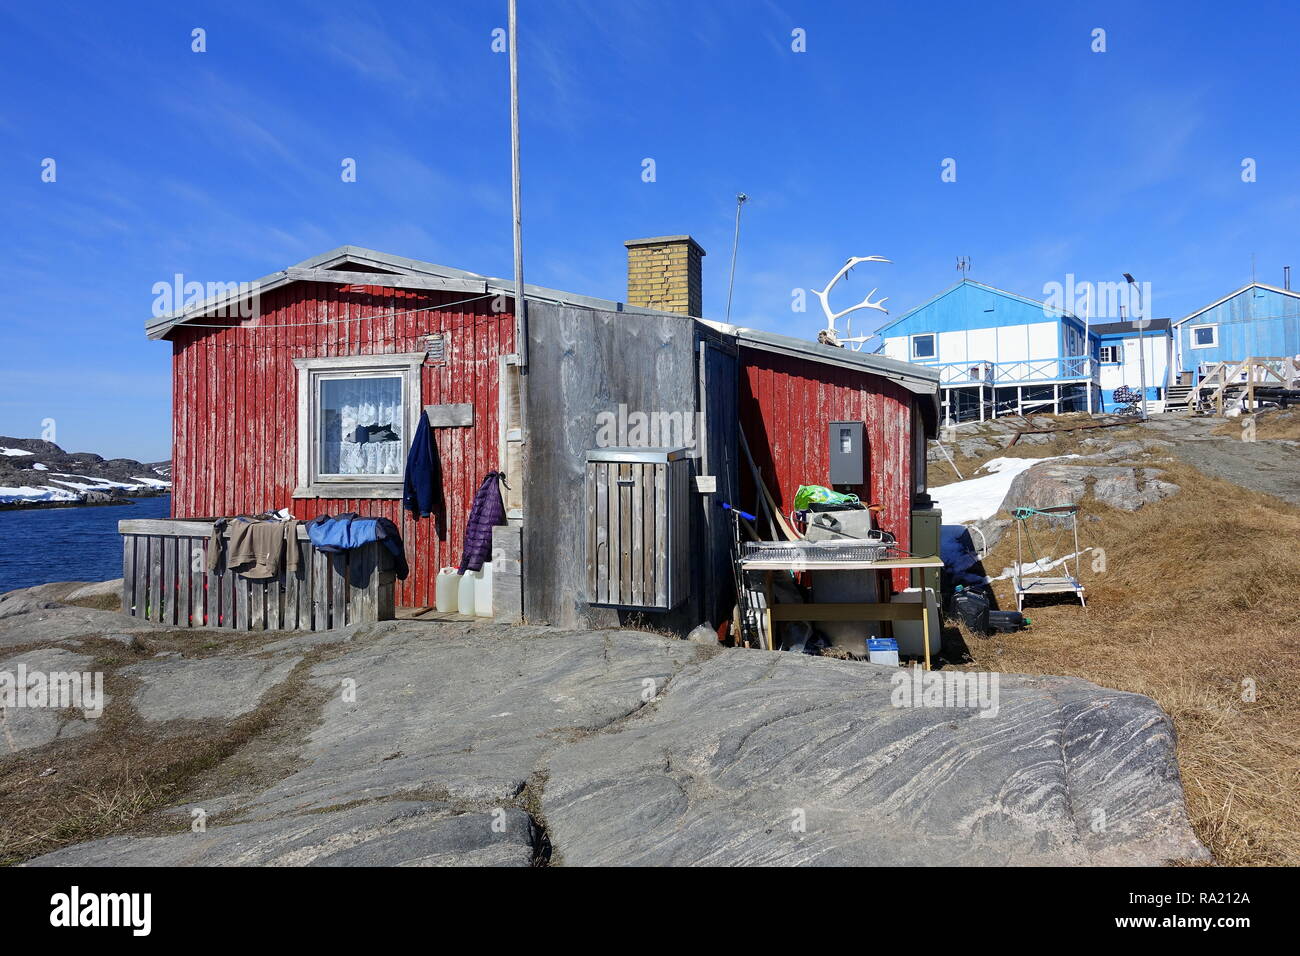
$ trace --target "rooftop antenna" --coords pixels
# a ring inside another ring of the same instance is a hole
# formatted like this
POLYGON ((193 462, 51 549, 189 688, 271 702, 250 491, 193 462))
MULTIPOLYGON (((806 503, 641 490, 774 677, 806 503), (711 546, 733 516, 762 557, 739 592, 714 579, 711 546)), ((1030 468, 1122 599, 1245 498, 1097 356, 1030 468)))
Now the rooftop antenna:
POLYGON ((970 258, 967 256, 957 256, 957 271, 962 274, 962 279, 966 278, 971 268, 970 258))
POLYGON ((872 302, 871 297, 878 289, 874 288, 864 297, 863 301, 839 312, 832 312, 828 298, 830 290, 841 278, 845 278, 855 266, 865 262, 891 262, 891 260, 877 256, 849 258, 822 290, 812 289, 813 293, 819 300, 827 321, 827 327, 818 334, 818 342, 838 347, 849 347, 854 351, 860 351, 862 347, 873 335, 853 336, 851 330, 851 319, 847 318, 851 313, 864 308, 874 309, 887 315, 888 311, 883 305, 888 296, 872 302), (835 328, 835 321, 840 318, 845 318, 844 337, 839 336, 835 328))
POLYGON ((733 241, 733 250, 731 260, 726 313, 726 321, 729 325, 737 254, 740 229, 741 208, 749 198, 745 193, 738 193, 736 199, 736 207, 735 230, 733 241))

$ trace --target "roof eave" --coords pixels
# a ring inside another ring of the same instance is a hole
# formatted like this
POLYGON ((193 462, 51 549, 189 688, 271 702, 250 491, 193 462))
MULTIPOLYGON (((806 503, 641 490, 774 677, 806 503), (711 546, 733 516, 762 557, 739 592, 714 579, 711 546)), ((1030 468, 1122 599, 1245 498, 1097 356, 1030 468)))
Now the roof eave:
POLYGON ((876 375, 894 381, 915 394, 936 395, 939 389, 939 373, 922 366, 889 358, 875 353, 861 353, 818 343, 753 329, 735 328, 734 333, 741 345, 779 354, 794 354, 814 361, 876 375))
POLYGON ((1173 323, 1172 327, 1177 327, 1218 306, 1242 293, 1255 288, 1260 288, 1290 296, 1300 298, 1300 292, 1270 285, 1265 283, 1252 282, 1235 290, 1219 299, 1173 323))

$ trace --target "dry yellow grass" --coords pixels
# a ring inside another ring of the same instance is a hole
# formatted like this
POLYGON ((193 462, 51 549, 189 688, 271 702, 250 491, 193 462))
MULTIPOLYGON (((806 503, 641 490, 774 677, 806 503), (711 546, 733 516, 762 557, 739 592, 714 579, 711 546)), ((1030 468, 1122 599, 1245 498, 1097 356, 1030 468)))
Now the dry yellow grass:
MULTIPOLYGON (((1104 549, 1105 572, 1093 572, 1090 553, 1081 564, 1090 608, 1068 603, 1025 609, 1034 622, 1029 631, 968 641, 975 661, 971 668, 1078 676, 1108 687, 1150 695, 1171 715, 1178 733, 1178 754, 1190 817, 1197 833, 1224 865, 1300 865, 1300 698, 1300 584, 1300 509, 1209 477, 1182 463, 1158 462, 1183 492, 1167 500, 1128 514, 1086 501, 1080 519, 1081 545, 1104 549), (1257 699, 1248 701, 1250 681, 1257 699)), ((1012 529, 983 564, 995 576, 1015 561, 1015 537, 1012 529)), ((1015 607, 1009 580, 994 584, 1000 607, 1015 607)), ((1038 545, 1048 547, 1055 535, 1037 532, 1038 545)))
MULTIPOLYGON (((1277 439, 1300 441, 1300 409, 1264 410, 1253 417, 1255 425, 1255 437, 1262 440, 1277 439)), ((1215 434, 1233 437, 1239 437, 1245 421, 1250 421, 1250 415, 1228 420, 1214 430, 1215 434)))

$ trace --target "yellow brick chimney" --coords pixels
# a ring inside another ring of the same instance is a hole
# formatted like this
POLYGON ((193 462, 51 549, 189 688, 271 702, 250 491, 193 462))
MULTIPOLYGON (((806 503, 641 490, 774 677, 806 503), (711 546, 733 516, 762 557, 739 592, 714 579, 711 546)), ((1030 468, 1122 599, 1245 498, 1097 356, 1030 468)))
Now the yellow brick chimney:
POLYGON ((632 305, 700 317, 702 313, 702 259, 706 252, 689 234, 630 240, 625 242, 628 252, 628 282, 627 303, 632 305))

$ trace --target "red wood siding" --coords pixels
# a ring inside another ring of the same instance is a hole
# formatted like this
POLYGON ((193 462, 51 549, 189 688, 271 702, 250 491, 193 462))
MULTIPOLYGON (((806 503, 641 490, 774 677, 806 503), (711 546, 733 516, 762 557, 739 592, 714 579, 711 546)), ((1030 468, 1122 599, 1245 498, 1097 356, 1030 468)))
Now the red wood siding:
POLYGON ((466 294, 299 282, 264 294, 258 320, 201 320, 231 328, 178 327, 173 333, 173 518, 226 516, 288 507, 299 519, 349 511, 390 518, 402 529, 412 574, 395 592, 399 606, 433 606, 435 576, 440 567, 458 564, 470 502, 485 473, 498 467, 498 356, 513 352, 513 314, 490 312, 491 298, 437 308, 467 298, 466 294), (474 425, 433 430, 441 458, 448 524, 445 540, 436 536, 432 519, 411 520, 398 499, 295 499, 297 451, 297 374, 293 358, 422 351, 421 335, 450 332, 446 365, 423 367, 421 404, 473 403, 474 425))
MULTIPOLYGON (((766 484, 787 516, 794 507, 794 498, 800 484, 829 485, 828 421, 865 421, 868 451, 867 480, 864 487, 848 488, 866 503, 883 505, 878 526, 895 534, 902 549, 910 544, 912 393, 882 377, 794 357, 748 348, 742 350, 740 417, 749 445, 766 484)), ((908 571, 898 571, 892 576, 895 589, 908 587, 908 571)), ((753 493, 747 467, 742 463, 742 487, 753 493)), ((748 496, 743 507, 753 511, 757 499, 748 496)))

